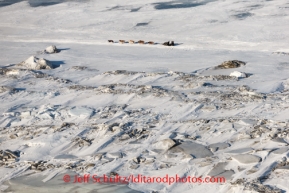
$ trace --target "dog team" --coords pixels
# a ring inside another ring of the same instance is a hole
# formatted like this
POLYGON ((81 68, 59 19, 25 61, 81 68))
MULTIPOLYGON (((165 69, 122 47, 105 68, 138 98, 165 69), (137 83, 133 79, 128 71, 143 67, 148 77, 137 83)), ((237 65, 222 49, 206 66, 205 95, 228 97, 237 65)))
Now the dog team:
MULTIPOLYGON (((156 44, 156 43, 152 41, 146 42, 144 40, 140 40, 137 42, 136 42, 133 40, 129 40, 128 43, 132 44, 138 43, 139 44, 148 44, 152 45, 156 44)), ((176 45, 174 43, 174 41, 167 41, 169 42, 165 42, 161 45, 168 46, 172 46, 176 45)), ((119 40, 118 44, 119 43, 123 44, 128 42, 125 41, 125 40, 119 40)), ((109 43, 114 43, 114 41, 112 40, 108 40, 109 43)))

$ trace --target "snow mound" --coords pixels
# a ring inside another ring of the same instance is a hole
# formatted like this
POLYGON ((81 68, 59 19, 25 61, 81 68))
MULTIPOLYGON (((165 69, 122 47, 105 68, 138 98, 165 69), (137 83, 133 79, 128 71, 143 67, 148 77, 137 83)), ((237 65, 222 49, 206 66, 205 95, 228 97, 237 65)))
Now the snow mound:
POLYGON ((233 72, 229 75, 235 77, 240 78, 246 78, 247 76, 247 74, 243 72, 235 71, 233 72))
POLYGON ((242 61, 237 60, 233 60, 231 61, 226 61, 216 67, 216 69, 224 69, 233 68, 237 68, 245 65, 246 63, 242 61))
POLYGON ((53 67, 50 61, 47 60, 42 58, 38 58, 34 56, 29 57, 27 60, 26 60, 20 63, 20 64, 18 65, 23 66, 29 69, 39 70, 42 69, 53 69, 53 67))
POLYGON ((52 45, 48 47, 43 51, 46 53, 50 54, 54 53, 58 53, 59 51, 56 47, 55 45, 52 45))
POLYGON ((152 147, 155 147, 157 149, 167 150, 172 147, 176 144, 172 139, 163 139, 165 140, 158 141, 152 145, 154 146, 152 147))

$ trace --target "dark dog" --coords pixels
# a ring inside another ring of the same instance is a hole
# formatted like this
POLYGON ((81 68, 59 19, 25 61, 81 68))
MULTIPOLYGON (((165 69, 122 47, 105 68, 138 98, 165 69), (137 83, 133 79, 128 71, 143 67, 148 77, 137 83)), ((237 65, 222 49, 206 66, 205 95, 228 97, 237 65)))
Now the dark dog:
POLYGON ((169 42, 164 42, 163 45, 166 46, 174 46, 174 44, 175 46, 174 41, 167 41, 169 42))
POLYGON ((114 41, 112 40, 108 40, 109 43, 114 43, 114 41))
POLYGON ((164 42, 163 45, 165 46, 169 46, 169 40, 168 42, 164 42))
POLYGON ((145 41, 141 40, 140 41, 139 39, 138 44, 145 44, 145 41))

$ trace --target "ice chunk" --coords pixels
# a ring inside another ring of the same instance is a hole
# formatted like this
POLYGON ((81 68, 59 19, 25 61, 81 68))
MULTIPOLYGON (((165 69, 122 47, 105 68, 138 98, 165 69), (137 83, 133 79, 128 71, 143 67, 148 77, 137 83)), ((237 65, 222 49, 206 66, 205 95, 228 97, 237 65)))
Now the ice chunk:
POLYGON ((237 71, 235 71, 231 73, 230 76, 234 76, 238 78, 246 78, 247 77, 246 73, 237 71))
POLYGON ((113 153, 108 153, 107 152, 106 157, 111 158, 122 158, 123 156, 124 155, 120 152, 115 152, 113 153))
POLYGON ((226 153, 237 153, 235 154, 243 153, 247 153, 252 151, 255 150, 249 147, 248 148, 244 148, 232 150, 226 153))
POLYGON ((281 154, 286 153, 289 149, 288 147, 282 147, 284 148, 280 148, 278 149, 273 151, 272 153, 277 154, 281 154))
POLYGON ((58 155, 54 158, 57 159, 75 159, 79 158, 75 156, 70 154, 60 154, 62 155, 58 155))
POLYGON ((231 157, 235 159, 238 161, 238 162, 246 164, 255 163, 262 161, 262 158, 259 157, 254 155, 248 154, 241 154, 237 155, 231 157))
POLYGON ((234 174, 236 173, 232 170, 226 170, 224 169, 225 167, 228 163, 222 162, 220 163, 219 163, 207 174, 210 176, 219 176, 223 177, 227 180, 230 179, 233 174, 234 174))
POLYGON ((84 107, 75 107, 69 110, 69 114, 72 116, 85 117, 90 117, 92 115, 93 111, 92 109, 84 107))
POLYGON ((225 143, 215 143, 208 146, 208 147, 212 152, 216 152, 215 151, 224 149, 231 146, 229 145, 231 144, 225 143))
POLYGON ((168 150, 170 148, 175 145, 175 142, 171 139, 166 139, 159 141, 153 144, 153 147, 156 149, 168 150))
POLYGON ((221 174, 226 171, 225 170, 225 168, 224 170, 225 166, 229 163, 222 162, 220 163, 219 163, 207 174, 210 176, 216 176, 221 174))
POLYGON ((202 158, 212 156, 213 154, 206 146, 196 143, 188 141, 186 141, 181 144, 177 146, 172 148, 170 151, 174 153, 182 152, 183 153, 187 155, 190 155, 194 157, 195 158, 202 158))
POLYGON ((45 52, 50 54, 54 53, 58 53, 59 51, 56 47, 55 45, 52 45, 48 47, 45 49, 45 52))
POLYGON ((38 58, 34 56, 29 57, 27 60, 26 60, 20 63, 19 65, 27 68, 30 69, 38 70, 43 69, 52 69, 53 67, 51 63, 47 60, 42 58, 38 58))

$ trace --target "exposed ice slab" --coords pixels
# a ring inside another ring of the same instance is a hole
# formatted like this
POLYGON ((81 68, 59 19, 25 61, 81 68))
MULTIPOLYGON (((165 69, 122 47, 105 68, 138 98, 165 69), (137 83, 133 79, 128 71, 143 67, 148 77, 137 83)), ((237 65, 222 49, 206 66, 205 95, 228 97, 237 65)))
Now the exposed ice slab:
POLYGON ((203 158, 208 157, 213 155, 213 154, 206 146, 196 143, 188 141, 186 141, 181 144, 177 146, 172 148, 170 151, 173 152, 181 152, 187 155, 190 155, 194 157, 195 158, 203 158))
POLYGON ((263 160, 259 157, 254 155, 248 154, 239 154, 241 155, 236 155, 231 157, 233 158, 240 162, 241 163, 248 164, 261 162, 259 161, 263 160))
POLYGON ((57 159, 75 159, 79 157, 69 154, 60 154, 62 155, 58 155, 54 158, 57 159))
POLYGON ((69 110, 69 114, 72 116, 83 117, 89 117, 93 114, 93 110, 89 108, 83 107, 75 107, 69 110))
POLYGON ((226 153, 231 153, 235 154, 246 153, 253 151, 253 149, 251 148, 240 148, 242 149, 238 149, 232 150, 226 153))
POLYGON ((272 153, 277 154, 282 154, 288 152, 289 148, 288 147, 284 147, 273 151, 272 153))
POLYGON ((208 174, 208 176, 218 176, 225 177, 226 180, 229 180, 233 174, 234 174, 236 173, 232 170, 227 170, 223 169, 229 164, 225 162, 220 162, 222 163, 218 163, 208 174))
POLYGON ((215 143, 208 146, 208 148, 213 152, 224 149, 231 146, 229 145, 231 144, 225 143, 215 143))

